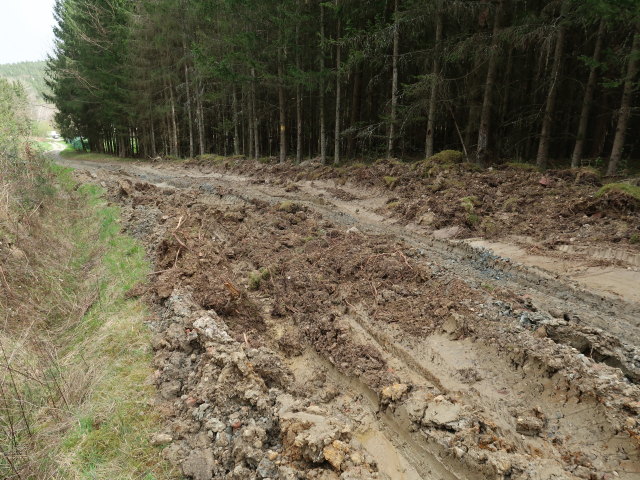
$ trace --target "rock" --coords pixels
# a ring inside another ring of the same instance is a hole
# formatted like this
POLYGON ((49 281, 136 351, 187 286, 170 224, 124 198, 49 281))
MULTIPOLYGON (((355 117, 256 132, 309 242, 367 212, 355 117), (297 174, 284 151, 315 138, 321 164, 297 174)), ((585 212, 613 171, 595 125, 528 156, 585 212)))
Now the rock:
POLYGON ((538 183, 543 186, 546 187, 550 187, 554 185, 554 181, 552 178, 545 176, 543 176, 539 181, 538 183))
POLYGON ((389 386, 383 388, 381 394, 383 403, 387 404, 393 401, 398 401, 407 393, 409 389, 409 385, 397 383, 393 385, 389 386))
POLYGON ((363 462, 364 464, 364 457, 358 452, 354 452, 350 454, 350 459, 353 464, 357 466, 362 464, 363 462))
POLYGON ((530 416, 524 417, 518 417, 516 424, 516 431, 524 435, 531 436, 538 436, 541 432, 544 427, 544 423, 542 419, 536 417, 530 416))
POLYGON ((334 419, 319 415, 302 412, 286 412, 281 415, 282 424, 283 444, 293 458, 302 458, 313 463, 319 464, 325 461, 324 447, 343 437, 343 433, 350 430, 348 426, 339 423, 334 419))
POLYGON ((208 449, 204 450, 199 450, 191 452, 187 459, 186 459, 182 465, 182 470, 184 475, 195 480, 209 480, 213 479, 213 469, 215 464, 212 450, 208 449))
POLYGON ((330 463, 334 469, 339 471, 343 462, 345 458, 345 454, 348 449, 347 445, 337 440, 328 446, 323 449, 323 455, 326 461, 330 463))
POLYGON ((437 239, 448 239, 456 237, 461 231, 461 228, 458 226, 452 226, 450 227, 444 228, 437 230, 432 233, 433 237, 437 239))
POLYGON ((440 402, 431 402, 428 406, 423 417, 422 422, 424 425, 447 426, 453 426, 461 420, 461 407, 445 399, 440 402))
POLYGON ((221 325, 218 319, 213 316, 212 312, 209 312, 207 316, 202 316, 193 322, 194 329, 196 329, 208 339, 219 341, 226 343, 233 341, 226 331, 221 325))
POLYGON ((419 423, 423 416, 427 406, 427 393, 422 389, 417 390, 412 390, 405 401, 400 404, 398 408, 397 413, 401 415, 406 414, 407 417, 413 422, 419 423))
POLYGON ((546 338, 548 335, 547 331, 545 327, 546 326, 540 326, 540 327, 536 329, 534 333, 534 337, 541 338, 546 338))
POLYGON ((432 212, 428 212, 423 215, 422 215, 418 221, 418 225, 430 225, 434 223, 436 219, 435 214, 432 212))
POLYGON ((216 190, 214 186, 208 183, 204 183, 199 186, 199 188, 200 190, 206 193, 212 194, 216 193, 216 190))
POLYGON ((347 235, 348 234, 361 234, 361 232, 357 227, 353 226, 346 230, 347 235))
POLYGON ((263 478, 277 478, 278 474, 278 469, 274 462, 265 456, 259 463, 257 467, 256 472, 263 478))
POLYGON ((160 433, 153 435, 151 438, 151 445, 155 446, 159 446, 166 445, 172 442, 173 441, 173 437, 165 433, 160 433))
POLYGON ((215 433, 221 432, 225 430, 226 429, 226 425, 217 418, 210 418, 206 421, 205 426, 205 428, 215 433))

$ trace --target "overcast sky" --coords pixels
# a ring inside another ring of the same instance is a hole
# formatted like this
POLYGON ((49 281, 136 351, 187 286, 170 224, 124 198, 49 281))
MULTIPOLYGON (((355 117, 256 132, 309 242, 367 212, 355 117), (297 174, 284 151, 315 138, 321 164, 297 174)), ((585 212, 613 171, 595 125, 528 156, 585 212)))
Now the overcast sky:
POLYGON ((0 64, 13 63, 24 61, 45 60, 47 53, 51 52, 53 45, 53 7, 56 0, 0 0, 0 64))

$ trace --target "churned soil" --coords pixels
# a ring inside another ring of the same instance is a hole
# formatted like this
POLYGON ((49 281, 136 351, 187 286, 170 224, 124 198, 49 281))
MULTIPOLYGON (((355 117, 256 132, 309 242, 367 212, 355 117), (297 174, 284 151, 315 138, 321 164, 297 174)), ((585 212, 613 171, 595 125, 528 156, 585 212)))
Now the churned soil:
MULTIPOLYGON (((416 223, 433 231, 456 225, 455 238, 477 237, 496 238, 515 235, 531 237, 548 247, 564 244, 611 244, 640 252, 640 200, 615 190, 598 196, 603 180, 590 169, 549 170, 543 173, 521 165, 507 164, 480 170, 470 163, 431 165, 427 162, 406 163, 395 160, 381 160, 369 165, 358 164, 341 167, 324 166, 312 161, 299 165, 272 163, 268 164, 242 159, 220 159, 216 162, 194 160, 187 165, 195 164, 203 171, 227 171, 263 179, 278 179, 283 182, 298 181, 331 182, 337 184, 377 190, 385 199, 384 205, 379 208, 379 213, 406 223, 416 223)), ((335 186, 331 191, 336 198, 347 201, 357 200, 357 195, 335 186)))
MULTIPOLYGON (((103 183, 112 201, 122 206, 125 230, 145 243, 156 270, 130 294, 146 296, 156 312, 153 325, 158 406, 167 418, 167 428, 153 439, 188 478, 455 479, 634 479, 640 470, 640 333, 637 304, 602 296, 464 243, 438 239, 407 227, 425 216, 433 232, 459 226, 456 236, 477 235, 477 222, 467 223, 469 214, 479 215, 483 223, 502 212, 494 195, 487 192, 487 182, 496 180, 503 193, 537 192, 532 202, 552 204, 549 189, 556 189, 562 205, 574 205, 573 213, 548 220, 569 230, 553 230, 558 239, 580 238, 593 242, 606 232, 605 221, 631 224, 635 210, 627 203, 593 220, 587 237, 578 237, 578 217, 594 215, 603 209, 591 183, 554 174, 541 185, 539 173, 516 171, 514 180, 503 171, 472 172, 464 190, 434 190, 423 198, 419 192, 436 179, 409 174, 418 167, 393 164, 362 167, 343 184, 333 168, 245 164, 230 160, 228 165, 154 166, 107 168, 86 164, 91 174, 80 174, 81 180, 103 183), (382 200, 371 200, 369 212, 359 213, 366 188, 380 189, 382 200), (561 182, 582 198, 584 213, 576 213, 577 197, 561 196, 561 182), (403 208, 414 205, 414 215, 403 208)), ((517 220, 533 215, 534 207, 524 203, 501 223, 524 229, 519 233, 536 236, 517 220)), ((626 233, 619 238, 608 235, 605 241, 634 247, 626 233)), ((551 238, 550 223, 543 225, 536 225, 551 238)))

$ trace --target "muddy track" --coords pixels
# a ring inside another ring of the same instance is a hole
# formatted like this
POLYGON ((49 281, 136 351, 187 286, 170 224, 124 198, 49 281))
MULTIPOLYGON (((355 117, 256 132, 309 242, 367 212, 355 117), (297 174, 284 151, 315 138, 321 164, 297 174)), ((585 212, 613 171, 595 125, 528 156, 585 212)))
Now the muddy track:
POLYGON ((503 284, 510 289, 523 288, 540 303, 545 304, 548 309, 580 317, 583 322, 615 336, 625 343, 640 345, 640 304, 612 298, 605 293, 585 290, 579 283, 542 269, 515 263, 508 258, 501 257, 481 248, 475 248, 465 243, 437 239, 392 223, 374 212, 375 207, 367 209, 366 205, 342 201, 336 198, 327 198, 327 190, 319 188, 288 193, 282 186, 257 184, 253 178, 215 173, 203 174, 195 169, 191 170, 170 166, 156 166, 152 164, 104 163, 60 159, 62 163, 69 166, 94 171, 105 169, 135 180, 148 182, 158 186, 172 186, 178 188, 198 188, 203 191, 221 189, 225 196, 243 201, 260 200, 275 204, 286 200, 298 202, 320 212, 322 216, 346 227, 356 227, 362 232, 377 235, 391 235, 415 247, 424 249, 430 258, 437 257, 438 263, 445 263, 448 269, 468 280, 471 276, 479 285, 487 281, 503 284))
MULTIPOLYGON (((332 194, 331 186, 301 182, 293 188, 248 178, 167 165, 59 161, 67 165, 88 171, 107 186, 120 185, 119 201, 132 208, 132 222, 136 223, 136 208, 158 208, 177 232, 186 216, 198 218, 223 245, 241 245, 245 238, 250 245, 246 251, 233 248, 228 271, 238 274, 279 260, 295 273, 247 295, 252 307, 250 315, 260 316, 265 328, 260 341, 283 357, 295 380, 292 389, 355 422, 355 443, 377 459, 377 470, 390 478, 424 479, 539 478, 636 478, 640 469, 638 454, 638 389, 635 384, 640 378, 640 305, 599 292, 588 291, 575 282, 550 272, 521 265, 464 243, 435 239, 414 228, 406 228, 376 214, 374 197, 354 201, 341 200, 332 194), (318 300, 326 282, 315 283, 331 266, 336 287, 325 300, 318 300), (320 253, 303 246, 320 228, 329 234, 318 242, 320 253), (222 223, 239 216, 244 226, 233 229, 216 227, 216 214, 222 223), (278 242, 286 247, 281 258, 282 246, 264 247, 265 240, 277 238, 289 228, 293 233, 278 242), (344 259, 344 267, 326 264, 333 256, 344 259), (334 396, 317 397, 327 391, 340 392, 334 396), (154 192, 136 185, 154 184, 154 192), (427 314, 420 309, 431 301, 427 314), (173 194, 183 190, 185 199, 173 194), (303 340, 288 342, 289 336, 303 340)), ((176 269, 180 254, 200 243, 175 236, 172 245, 163 244, 169 260, 157 269, 176 269)), ((224 315, 214 300, 206 299, 194 302, 224 315)), ((346 474, 342 478, 374 478, 373 473, 346 474)), ((228 321, 243 312, 238 306, 228 321)))

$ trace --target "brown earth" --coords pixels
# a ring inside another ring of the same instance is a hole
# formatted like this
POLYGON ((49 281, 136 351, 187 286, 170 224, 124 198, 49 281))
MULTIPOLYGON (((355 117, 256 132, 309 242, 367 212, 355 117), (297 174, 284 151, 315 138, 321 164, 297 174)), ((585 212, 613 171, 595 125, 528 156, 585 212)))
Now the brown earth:
MULTIPOLYGON (((156 267, 150 281, 132 294, 145 294, 157 309, 155 348, 160 407, 167 414, 167 429, 155 439, 188 478, 501 479, 635 479, 640 475, 640 305, 631 290, 598 288, 545 268, 534 268, 455 239, 437 238, 443 228, 460 227, 455 236, 480 235, 459 221, 466 214, 495 215, 478 207, 457 209, 461 198, 440 197, 408 179, 403 191, 401 165, 377 165, 346 184, 339 175, 307 181, 304 176, 329 170, 319 167, 307 174, 299 167, 240 165, 233 161, 225 167, 59 160, 84 171, 78 178, 103 184, 123 210, 126 231, 144 241, 156 267), (418 207, 411 218, 398 206, 413 196, 418 207), (421 226, 415 219, 428 213, 436 218, 421 226), (379 170, 395 180, 378 183, 379 170)), ((516 247, 496 232, 483 242, 533 250, 536 256, 580 269, 609 268, 637 276, 636 249, 626 237, 603 236, 613 221, 634 228, 635 210, 626 205, 594 219, 587 235, 579 236, 577 214, 554 218, 554 223, 536 222, 534 231, 520 222, 532 212, 519 207, 505 224, 521 237, 516 247), (608 246, 597 259, 579 247, 608 246), (557 250, 549 238, 565 239, 571 249, 557 250), (626 257, 609 246, 625 244, 626 257)), ((486 209, 497 204, 486 191, 488 178, 510 181, 504 172, 476 173, 465 188, 486 209)), ((537 173, 518 173, 522 197, 530 195, 525 185, 544 189, 532 201, 553 204, 537 173)), ((571 190, 594 189, 572 179, 571 190)), ((558 193, 564 206, 580 203, 558 193)), ((552 182, 564 181, 559 173, 552 182)))

